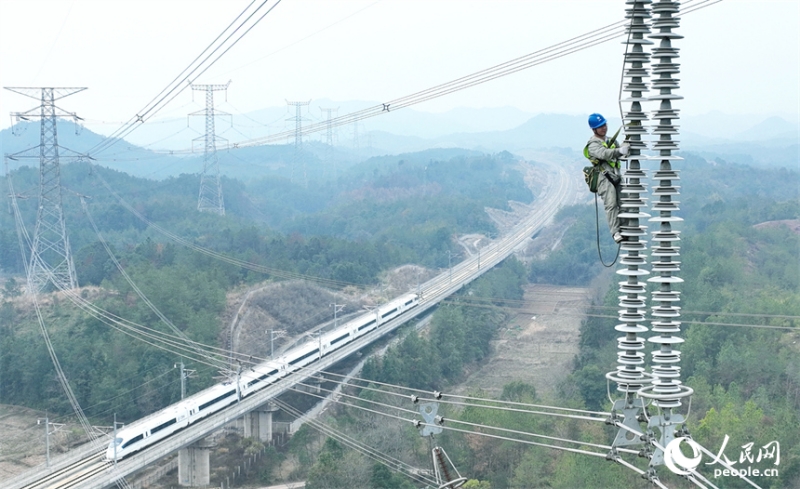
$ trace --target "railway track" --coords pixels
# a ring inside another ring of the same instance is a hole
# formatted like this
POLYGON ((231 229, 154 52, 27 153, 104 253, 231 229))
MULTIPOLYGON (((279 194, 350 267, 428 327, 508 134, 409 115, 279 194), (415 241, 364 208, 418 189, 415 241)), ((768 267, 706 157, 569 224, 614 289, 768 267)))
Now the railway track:
MULTIPOLYGON (((316 373, 314 369, 305 369, 288 376, 274 385, 193 425, 145 450, 126 458, 113 467, 104 458, 105 446, 85 449, 82 457, 68 463, 64 462, 47 472, 44 468, 34 469, 3 484, 3 489, 97 489, 113 485, 115 480, 137 471, 182 447, 202 438, 208 434, 316 373)), ((569 177, 562 167, 553 167, 557 177, 538 198, 531 215, 506 235, 481 248, 479 252, 419 286, 422 293, 419 306, 388 323, 384 331, 376 331, 357 340, 337 354, 333 354, 318 363, 314 368, 321 370, 374 341, 409 320, 422 314, 459 289, 489 270, 502 261, 553 218, 557 210, 568 201, 572 189, 569 177)))
POLYGON ((62 468, 49 473, 44 477, 28 485, 22 486, 26 489, 42 489, 61 488, 66 489, 76 487, 83 482, 88 480, 107 469, 109 465, 106 461, 103 452, 98 452, 90 456, 79 460, 74 463, 62 468))

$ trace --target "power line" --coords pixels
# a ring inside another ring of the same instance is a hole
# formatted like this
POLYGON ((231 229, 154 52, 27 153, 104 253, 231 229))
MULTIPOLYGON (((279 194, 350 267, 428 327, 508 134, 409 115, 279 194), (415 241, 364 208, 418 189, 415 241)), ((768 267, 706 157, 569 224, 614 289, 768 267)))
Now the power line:
MULTIPOLYGON (((81 309, 102 322, 116 330, 150 345, 176 355, 185 357, 196 362, 211 366, 221 370, 225 370, 225 362, 218 358, 205 353, 198 357, 195 349, 167 334, 142 326, 110 313, 87 301, 70 290, 62 290, 70 301, 81 309)), ((203 345, 212 350, 219 348, 203 345)))
MULTIPOLYGON (((564 442, 592 445, 600 448, 611 449, 611 446, 593 444, 585 442, 570 440, 539 434, 508 429, 494 426, 471 423, 447 417, 446 421, 464 424, 479 428, 492 429, 512 433, 564 442)), ((475 408, 491 408, 498 409, 508 412, 531 414, 542 414, 556 416, 563 416, 572 419, 587 421, 595 421, 606 422, 606 419, 584 417, 573 415, 560 415, 557 413, 547 413, 492 406, 487 406, 474 404, 469 406, 475 408)), ((343 393, 338 393, 335 397, 344 397, 361 402, 365 402, 373 404, 377 406, 395 410, 414 415, 418 415, 417 411, 407 409, 379 402, 373 399, 367 399, 343 393)), ((465 405, 465 403, 443 401, 435 398, 431 399, 427 399, 419 398, 418 401, 460 405, 465 405)), ((636 455, 639 451, 629 450, 622 450, 636 455)), ((297 384, 307 387, 313 387, 309 385, 301 382, 297 384)), ((319 389, 333 394, 332 390, 321 388, 319 389)), ((305 391, 297 391, 312 395, 316 395, 305 391)))
MULTIPOLYGON (((274 269, 228 257, 220 253, 197 246, 151 222, 121 198, 117 197, 122 205, 152 227, 171 239, 202 253, 241 267, 286 278, 302 278, 320 283, 327 283, 335 286, 350 285, 343 282, 306 276, 299 274, 274 269)), ((546 54, 565 45, 569 45, 579 39, 591 38, 598 33, 605 33, 609 28, 618 30, 625 21, 621 21, 536 52, 456 80, 412 95, 396 99, 404 107, 410 105, 409 100, 416 96, 426 96, 443 87, 449 88, 453 83, 457 84, 483 75, 499 68, 504 69, 510 66, 515 66, 521 61, 530 61, 529 57, 535 59, 542 54, 546 54)), ((392 102, 327 121, 306 127, 316 127, 318 131, 323 128, 334 127, 372 116, 391 109, 392 102)), ((296 155, 299 150, 299 141, 303 134, 311 131, 302 129, 296 116, 296 130, 273 135, 272 139, 282 139, 290 135, 294 135, 296 139, 296 155)), ((102 183, 112 194, 117 195, 99 173, 95 173, 102 183)), ((615 36, 624 31, 624 25, 619 32, 613 31, 615 36)), ((237 147, 243 146, 237 142, 237 147)))
MULTIPOLYGON (((629 432, 638 437, 643 437, 643 439, 647 439, 648 443, 663 452, 665 451, 665 447, 661 445, 655 437, 646 437, 644 433, 636 429, 617 421, 615 423, 618 428, 629 432)), ((701 451, 715 459, 715 460, 728 469, 733 469, 730 464, 719 458, 714 454, 700 444, 695 442, 701 451)), ((694 469, 690 470, 691 475, 700 478, 713 487, 716 488, 711 482, 694 469)), ((750 485, 757 489, 762 489, 749 479, 742 475, 741 478, 750 485)), ((703 486, 690 479, 696 485, 703 486)))
MULTIPOLYGON (((45 345, 54 367, 59 381, 77 418, 90 439, 94 441, 96 438, 86 417, 71 387, 58 359, 47 329, 44 320, 38 300, 39 289, 34 289, 30 294, 34 303, 36 316, 45 345)), ((24 260, 25 254, 25 244, 31 249, 32 257, 34 252, 29 235, 24 227, 16 200, 16 195, 13 191, 13 186, 9 175, 9 185, 15 218, 17 225, 17 231, 20 248, 23 258, 26 275, 30 276, 30 265, 24 260)), ((46 281, 52 281, 56 287, 68 287, 68 284, 63 284, 52 276, 54 272, 48 268, 44 268, 46 275, 42 278, 46 281)))
POLYGON ((397 393, 374 388, 368 386, 356 386, 360 389, 391 395, 414 401, 428 401, 491 409, 497 409, 512 412, 571 417, 575 414, 567 416, 560 413, 550 413, 482 404, 477 404, 481 402, 524 407, 549 409, 586 414, 604 416, 604 418, 600 418, 585 416, 573 419, 579 419, 595 421, 604 421, 611 413, 552 406, 547 405, 492 399, 477 398, 466 396, 451 395, 436 391, 432 392, 420 389, 401 386, 353 376, 349 376, 328 371, 320 371, 318 375, 316 372, 309 377, 348 386, 349 382, 338 381, 329 377, 340 377, 370 384, 380 385, 394 389, 410 391, 416 393, 410 395, 397 393), (461 401, 442 401, 441 397, 452 397, 458 399, 476 401, 472 403, 461 401), (433 396, 430 398, 424 398, 425 393, 433 396))
MULTIPOLYGON (((797 327, 789 326, 777 326, 762 324, 730 323, 705 321, 697 321, 691 320, 687 321, 692 325, 698 325, 751 328, 762 329, 787 330, 797 330, 797 327)), ((498 306, 489 304, 471 303, 470 307, 507 310, 505 311, 530 314, 541 314, 540 310, 526 309, 504 306, 498 306)), ((617 316, 589 313, 559 309, 557 313, 563 316, 584 317, 591 317, 611 319, 618 319, 617 316)), ((442 304, 461 304, 465 302, 459 299, 446 299, 442 300, 442 304)), ((791 320, 797 317, 790 317, 791 320)), ((721 312, 720 315, 726 315, 721 312)))
MULTIPOLYGON (((577 444, 579 445, 611 450, 611 446, 535 433, 464 421, 453 418, 442 418, 439 424, 431 424, 418 421, 405 419, 401 417, 378 411, 362 406, 338 400, 338 396, 342 396, 352 398, 364 403, 368 403, 416 414, 416 412, 388 405, 369 399, 364 399, 343 394, 339 394, 331 401, 345 406, 403 421, 411 422, 415 427, 432 426, 466 434, 475 435, 538 446, 581 454, 607 458, 606 454, 517 438, 489 433, 480 430, 493 430, 517 435, 544 439, 556 442, 577 444), (445 426, 448 423, 454 423, 472 427, 477 430, 467 430, 445 426)), ((619 463, 623 459, 617 454, 621 452, 638 456, 639 451, 621 448, 616 450, 617 455, 613 460, 619 463)), ((628 468, 633 470, 642 475, 646 472, 626 462, 621 464, 628 468)), ((304 391, 298 391, 308 395, 323 399, 327 397, 304 391)), ((654 483, 660 487, 666 487, 656 480, 654 483)), ((326 389, 320 389, 329 392, 333 392, 326 389)))
MULTIPOLYGON (((505 304, 509 307, 520 307, 528 305, 549 305, 555 308, 560 304, 568 303, 571 301, 559 300, 544 301, 538 300, 512 299, 470 295, 468 296, 460 296, 452 303, 461 303, 470 304, 475 303, 483 305, 488 305, 496 303, 500 303, 505 304)), ((681 309, 682 314, 701 315, 726 316, 763 318, 796 319, 800 319, 800 316, 796 315, 769 314, 763 313, 741 313, 721 311, 697 311, 681 309)), ((588 304, 583 307, 590 309, 596 309, 617 310, 619 307, 593 304, 588 304)))
POLYGON ((186 239, 171 232, 147 218, 118 194, 98 172, 94 172, 95 176, 108 191, 128 210, 145 223, 157 231, 180 245, 185 246, 195 251, 232 265, 286 279, 301 279, 332 287, 341 288, 350 285, 357 285, 348 282, 331 279, 327 279, 269 267, 231 257, 224 254, 195 244, 186 239))
POLYGON ((122 139, 135 130, 138 125, 153 117, 159 111, 212 66, 268 14, 282 1, 278 0, 240 34, 234 38, 237 34, 270 0, 265 0, 254 9, 240 23, 239 21, 257 1, 253 0, 195 59, 133 117, 102 142, 88 151, 90 155, 99 154, 122 139), (209 61, 220 49, 224 49, 213 60, 209 61), (230 29, 231 31, 222 41, 218 42, 230 29))
MULTIPOLYGON (((185 350, 178 354, 191 358, 191 353, 196 350, 190 349, 180 341, 175 341, 168 335, 124 319, 100 308, 79 296, 74 289, 68 289, 60 287, 56 284, 57 288, 62 292, 76 305, 111 327, 158 348, 173 352, 166 346, 152 342, 159 341, 176 348, 185 350)), ((12 191, 12 200, 15 216, 18 223, 18 238, 23 257, 25 253, 25 241, 30 248, 30 239, 25 228, 21 224, 21 217, 9 178, 9 184, 12 191)), ((201 359, 194 360, 223 370, 222 364, 213 364, 201 359)), ((46 342, 49 341, 44 324, 40 318, 40 325, 43 329, 46 342)), ((42 317, 38 308, 38 302, 34 302, 37 306, 37 317, 42 317)), ((200 353, 205 358, 216 360, 216 358, 200 353)), ((214 350, 214 347, 203 345, 207 349, 214 350)))
POLYGON ((382 0, 377 0, 372 3, 353 13, 307 36, 292 43, 282 47, 264 56, 221 74, 220 77, 230 73, 262 60, 287 49, 308 39, 346 20, 371 7, 380 2, 382 0))
MULTIPOLYGON (((416 468, 401 460, 387 455, 379 450, 373 448, 327 425, 321 421, 309 418, 308 423, 322 433, 332 438, 378 462, 383 464, 393 470, 398 471, 411 478, 429 485, 436 481, 418 472, 416 468)), ((285 402, 275 399, 274 402, 288 413, 298 418, 302 417, 302 413, 285 402)))
POLYGON ((199 354, 206 355, 204 349, 200 345, 189 338, 152 303, 135 283, 119 262, 107 243, 105 239, 98 229, 86 203, 85 197, 81 196, 80 198, 83 209, 95 233, 105 250, 107 254, 126 281, 152 312, 156 314, 162 322, 168 326, 178 338, 182 339, 186 344, 190 346, 199 354))
MULTIPOLYGON (((412 420, 404 418, 358 405, 332 398, 332 402, 360 410, 410 423, 417 427, 426 426, 431 426, 466 434, 475 435, 515 442, 548 448, 606 458, 606 453, 594 452, 544 443, 498 435, 477 431, 465 430, 444 425, 426 423, 418 420, 412 420)), ((298 391, 313 397, 326 398, 323 396, 303 391, 298 391)), ((566 441, 583 445, 587 443, 581 441, 564 439, 566 441)), ((496 427, 475 424, 476 426, 486 429, 496 429, 496 427)), ((524 432, 528 436, 537 436, 537 434, 524 432)), ((367 402, 375 402, 370 400, 360 399, 358 401, 367 402)), ((628 450, 624 451, 634 453, 638 453, 638 451, 628 450)))
MULTIPOLYGON (((305 126, 301 132, 301 136, 325 130, 329 127, 338 127, 420 103, 471 87, 533 67, 606 42, 625 34, 627 21, 622 20, 540 50, 442 84, 348 114, 325 121, 305 126)), ((290 130, 264 137, 236 143, 237 148, 261 145, 281 141, 296 134, 296 130, 290 130)), ((689 8, 685 8, 694 0, 684 1, 684 13, 690 13, 717 3, 723 0, 703 0, 689 8)))

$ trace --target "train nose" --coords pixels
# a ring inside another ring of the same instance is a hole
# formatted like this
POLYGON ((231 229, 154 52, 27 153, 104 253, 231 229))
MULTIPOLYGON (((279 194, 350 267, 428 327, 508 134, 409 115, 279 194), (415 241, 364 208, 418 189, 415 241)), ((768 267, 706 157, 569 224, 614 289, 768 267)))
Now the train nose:
POLYGON ((121 454, 121 447, 123 440, 120 436, 110 442, 106 454, 106 459, 112 461, 119 458, 121 454))

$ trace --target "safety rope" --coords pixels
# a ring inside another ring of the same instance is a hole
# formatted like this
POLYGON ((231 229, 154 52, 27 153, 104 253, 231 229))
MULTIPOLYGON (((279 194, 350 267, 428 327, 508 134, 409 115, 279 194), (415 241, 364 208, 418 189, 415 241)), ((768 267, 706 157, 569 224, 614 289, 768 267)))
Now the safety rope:
POLYGON ((599 259, 602 265, 607 268, 614 266, 619 256, 621 246, 622 245, 618 244, 616 254, 613 261, 609 265, 604 262, 600 248, 599 225, 599 212, 597 200, 598 200, 596 192, 595 194, 596 222, 596 246, 598 254, 599 259))
MULTIPOLYGON (((622 94, 624 79, 625 62, 624 60, 627 59, 628 49, 630 45, 631 32, 631 28, 633 21, 633 17, 631 20, 631 26, 629 26, 627 39, 625 45, 625 56, 623 57, 623 62, 620 76, 620 80, 618 96, 618 104, 621 122, 624 127, 624 118, 622 106, 622 94)), ((617 251, 613 261, 609 265, 604 262, 600 248, 599 227, 599 213, 597 199, 597 195, 595 192, 596 224, 596 246, 599 259, 602 265, 607 268, 614 266, 619 256, 621 245, 618 243, 617 251)), ((626 160, 625 162, 626 170, 628 169, 626 160)), ((619 202, 617 204, 619 207, 619 202)))

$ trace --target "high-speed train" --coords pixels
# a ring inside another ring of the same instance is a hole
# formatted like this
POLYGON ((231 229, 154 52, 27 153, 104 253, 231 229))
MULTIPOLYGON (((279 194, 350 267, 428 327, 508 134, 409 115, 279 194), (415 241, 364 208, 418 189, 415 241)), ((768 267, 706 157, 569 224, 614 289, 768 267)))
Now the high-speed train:
POLYGON ((322 335, 318 341, 309 342, 292 349, 278 359, 264 362, 241 373, 237 381, 217 384, 177 403, 131 424, 118 431, 108 447, 105 458, 109 461, 118 460, 160 441, 192 423, 214 413, 235 402, 318 360, 377 328, 406 311, 418 305, 417 294, 409 293, 356 318, 322 335))

